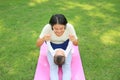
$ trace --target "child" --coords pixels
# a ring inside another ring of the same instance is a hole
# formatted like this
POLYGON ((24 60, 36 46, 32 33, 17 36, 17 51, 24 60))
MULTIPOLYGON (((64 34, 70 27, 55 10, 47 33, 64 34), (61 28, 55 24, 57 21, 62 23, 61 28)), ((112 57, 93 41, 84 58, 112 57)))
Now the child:
POLYGON ((69 43, 67 39, 67 42, 62 43, 62 44, 63 45, 61 46, 60 47, 61 44, 57 44, 55 45, 51 44, 50 40, 49 42, 48 40, 47 43, 48 50, 51 54, 49 55, 52 55, 54 58, 55 65, 56 64, 59 66, 65 65, 63 64, 67 62, 65 60, 66 58, 72 50, 72 43, 70 40, 69 43), (64 47, 65 47, 67 49, 64 49, 64 47), (61 47, 63 46, 65 46, 63 47, 61 47), (53 47, 54 46, 54 49, 53 47))
MULTIPOLYGON (((42 31, 40 35, 38 40, 37 41, 37 46, 40 47, 44 42, 49 41, 50 41, 53 49, 55 50, 56 48, 61 48, 65 50, 66 50, 68 42, 69 42, 69 40, 71 41, 73 45, 78 45, 78 40, 73 26, 67 22, 67 20, 64 15, 60 14, 54 14, 56 15, 52 15, 52 17, 50 19, 49 24, 45 25, 45 26, 42 31), (57 44, 57 47, 56 46, 57 44)), ((51 52, 48 50, 47 56, 50 67, 50 80, 58 80, 58 65, 55 64, 53 58, 54 60, 54 55, 51 55, 51 52)), ((62 67, 63 75, 62 80, 71 80, 71 50, 68 55, 66 57, 65 63, 62 67)))

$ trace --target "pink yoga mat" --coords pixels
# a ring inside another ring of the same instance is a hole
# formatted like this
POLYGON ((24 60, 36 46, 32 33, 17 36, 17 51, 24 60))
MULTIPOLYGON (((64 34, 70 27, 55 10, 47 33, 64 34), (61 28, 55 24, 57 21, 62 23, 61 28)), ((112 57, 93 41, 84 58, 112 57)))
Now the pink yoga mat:
MULTIPOLYGON (((41 46, 40 51, 40 55, 38 60, 38 64, 37 65, 35 74, 34 79, 35 80, 50 80, 49 67, 49 63, 48 63, 46 54, 47 50, 46 51, 47 48, 45 43, 41 46)), ((72 80, 85 80, 84 72, 83 69, 81 60, 78 48, 78 46, 73 46, 74 50, 73 52, 74 52, 72 55, 72 66, 71 64, 72 70, 72 80)), ((59 71, 59 80, 62 80, 62 70, 60 66, 59 71)))

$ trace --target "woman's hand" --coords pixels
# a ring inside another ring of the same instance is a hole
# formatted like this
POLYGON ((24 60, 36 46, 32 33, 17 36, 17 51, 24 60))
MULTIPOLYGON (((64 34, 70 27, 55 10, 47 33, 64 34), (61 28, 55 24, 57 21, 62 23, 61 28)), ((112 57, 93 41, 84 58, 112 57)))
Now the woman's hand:
POLYGON ((73 44, 77 46, 78 45, 78 41, 75 37, 74 35, 70 34, 69 36, 70 42, 71 40, 73 44))
POLYGON ((50 34, 46 34, 43 38, 45 41, 49 41, 51 38, 50 34))
POLYGON ((69 38, 73 43, 76 39, 75 36, 71 34, 70 33, 69 38))
POLYGON ((49 34, 46 34, 43 38, 39 38, 37 41, 36 46, 39 47, 45 42, 43 41, 49 41, 51 37, 49 34))

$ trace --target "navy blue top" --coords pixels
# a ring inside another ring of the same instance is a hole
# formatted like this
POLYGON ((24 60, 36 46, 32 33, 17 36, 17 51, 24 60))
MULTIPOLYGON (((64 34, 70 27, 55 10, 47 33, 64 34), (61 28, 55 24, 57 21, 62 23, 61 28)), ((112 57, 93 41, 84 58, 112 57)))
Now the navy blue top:
POLYGON ((66 49, 68 45, 69 39, 66 40, 66 41, 60 44, 56 44, 51 42, 50 43, 53 49, 62 48, 63 50, 67 50, 66 49))

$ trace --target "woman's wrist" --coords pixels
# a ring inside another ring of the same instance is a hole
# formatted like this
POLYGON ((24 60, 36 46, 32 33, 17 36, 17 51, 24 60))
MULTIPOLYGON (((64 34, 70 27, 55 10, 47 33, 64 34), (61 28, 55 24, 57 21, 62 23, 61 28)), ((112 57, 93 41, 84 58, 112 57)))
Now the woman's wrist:
POLYGON ((45 41, 45 37, 43 37, 42 39, 43 43, 45 41))
POLYGON ((76 46, 78 45, 78 41, 79 40, 75 39, 71 42, 76 46))

